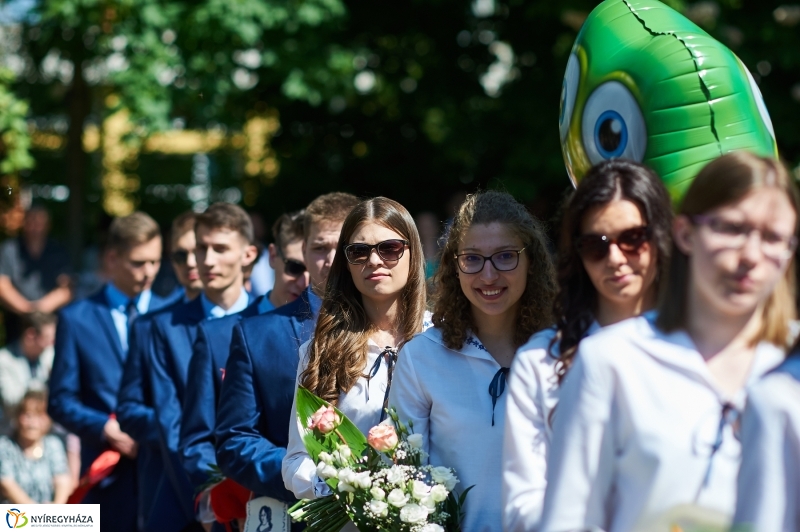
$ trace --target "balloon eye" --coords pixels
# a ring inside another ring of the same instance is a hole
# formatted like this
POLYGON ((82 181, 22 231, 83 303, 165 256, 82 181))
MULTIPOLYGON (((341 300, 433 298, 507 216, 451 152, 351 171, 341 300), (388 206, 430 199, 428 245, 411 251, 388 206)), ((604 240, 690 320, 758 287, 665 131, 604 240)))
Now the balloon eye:
POLYGON ((560 137, 562 141, 567 137, 575 105, 580 79, 580 66, 579 61, 575 53, 572 53, 569 58, 562 86, 559 123, 559 127, 560 137))
POLYGON ((643 160, 647 145, 647 130, 643 115, 636 99, 628 88, 619 81, 608 81, 598 86, 587 99, 581 119, 582 140, 587 157, 593 165, 612 158, 622 158, 639 162, 643 160))
POLYGON ((605 158, 611 158, 618 157, 624 152, 627 145, 628 137, 627 127, 622 117, 615 111, 608 110, 601 114, 596 123, 595 130, 595 141, 598 152, 605 158))

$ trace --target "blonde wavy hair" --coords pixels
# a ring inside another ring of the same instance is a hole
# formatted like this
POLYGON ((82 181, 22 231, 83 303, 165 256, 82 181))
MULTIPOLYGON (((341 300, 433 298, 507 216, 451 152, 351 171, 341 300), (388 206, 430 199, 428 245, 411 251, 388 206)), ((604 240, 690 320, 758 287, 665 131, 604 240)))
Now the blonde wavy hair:
POLYGON ((348 392, 363 375, 367 358, 368 340, 375 328, 368 318, 362 303, 362 296, 355 286, 343 250, 357 229, 367 223, 379 224, 401 235, 409 244, 406 253, 410 255, 409 276, 406 284, 401 293, 400 305, 396 330, 402 337, 399 347, 421 331, 426 303, 425 270, 421 243, 415 223, 408 211, 399 203, 384 197, 377 197, 360 202, 345 219, 328 279, 314 335, 309 345, 307 366, 299 379, 302 385, 316 395, 336 405, 341 393, 348 392))
POLYGON ((498 223, 506 225, 522 242, 529 260, 526 288, 520 300, 520 307, 514 330, 514 345, 518 347, 525 343, 535 332, 553 323, 552 308, 557 286, 554 267, 548 251, 547 238, 541 225, 527 210, 508 193, 496 191, 486 191, 467 196, 455 216, 442 252, 440 265, 435 277, 433 324, 442 331, 444 344, 451 349, 460 349, 466 340, 468 331, 479 332, 473 319, 470 302, 462 291, 458 277, 459 272, 455 257, 464 235, 472 225, 498 223))

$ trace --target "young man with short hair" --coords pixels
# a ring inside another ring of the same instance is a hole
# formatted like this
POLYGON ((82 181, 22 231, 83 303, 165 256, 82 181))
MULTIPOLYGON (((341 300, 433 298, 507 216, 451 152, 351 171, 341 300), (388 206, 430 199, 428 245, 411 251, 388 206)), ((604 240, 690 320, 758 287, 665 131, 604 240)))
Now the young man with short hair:
POLYGON ((292 502, 295 498, 284 486, 281 474, 281 466, 287 443, 292 399, 294 395, 299 346, 313 334, 324 288, 345 218, 358 202, 357 197, 344 193, 332 193, 318 197, 307 207, 304 218, 304 257, 311 284, 297 300, 266 314, 243 320, 236 325, 222 385, 215 432, 217 444, 216 456, 219 466, 227 477, 254 492, 256 496, 265 496, 285 502, 292 502))
POLYGON ((198 325, 201 321, 238 313, 248 307, 251 301, 243 286, 244 281, 243 270, 252 263, 256 255, 250 218, 241 207, 225 203, 215 203, 196 217, 195 228, 197 267, 203 290, 196 299, 178 307, 172 312, 156 315, 153 320, 149 359, 151 364, 152 399, 162 444, 166 450, 165 471, 184 511, 186 526, 194 520, 194 491, 177 455, 183 403, 185 396, 188 369, 198 325))
POLYGON ((274 243, 269 245, 270 264, 276 271, 274 287, 245 311, 236 316, 200 323, 189 368, 189 374, 181 424, 180 451, 183 465, 189 476, 196 491, 208 482, 208 471, 216 462, 214 443, 214 426, 223 372, 230 350, 230 342, 234 325, 241 319, 265 313, 297 299, 308 285, 308 275, 303 260, 303 211, 281 215, 272 227, 274 243))
POLYGON ((128 351, 130 325, 136 317, 163 307, 168 302, 149 291, 160 266, 162 247, 159 225, 149 216, 141 211, 112 221, 104 255, 110 280, 94 295, 71 304, 60 312, 56 334, 54 363, 50 381, 49 413, 53 420, 81 438, 81 473, 85 473, 99 455, 110 448, 122 456, 111 474, 91 489, 81 502, 101 504, 101 521, 115 524, 115 530, 126 532, 136 530, 137 497, 135 476, 137 444, 128 434, 122 431, 116 418, 117 396, 128 351))
POLYGON ((138 529, 145 532, 177 529, 175 523, 183 524, 186 520, 179 503, 179 495, 175 493, 171 483, 164 481, 164 462, 160 445, 160 432, 156 423, 152 397, 152 384, 150 378, 149 346, 153 316, 174 311, 179 306, 195 299, 202 289, 195 254, 195 212, 188 211, 180 215, 171 223, 169 256, 175 275, 184 292, 182 299, 166 308, 136 320, 131 333, 131 344, 118 397, 117 418, 122 429, 133 437, 139 445, 138 464, 138 529))

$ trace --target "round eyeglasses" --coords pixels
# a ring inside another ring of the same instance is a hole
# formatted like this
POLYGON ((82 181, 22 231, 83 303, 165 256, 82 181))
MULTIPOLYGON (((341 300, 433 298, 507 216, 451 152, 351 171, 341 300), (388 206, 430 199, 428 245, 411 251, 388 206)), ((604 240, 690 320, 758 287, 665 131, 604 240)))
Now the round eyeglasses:
POLYGON ((350 264, 357 265, 365 264, 369 259, 374 249, 381 259, 388 262, 394 262, 399 260, 403 256, 405 249, 409 244, 409 241, 401 239, 392 239, 383 241, 373 245, 362 243, 355 243, 344 246, 344 253, 347 260, 350 264))
POLYGON ((527 248, 523 248, 519 250, 507 250, 499 251, 489 256, 485 256, 475 253, 465 253, 454 255, 460 271, 466 274, 476 274, 482 271, 487 261, 491 262, 494 268, 498 271, 512 271, 518 266, 520 254, 527 248))
POLYGON ((783 235, 767 229, 760 229, 748 223, 743 223, 726 220, 719 217, 707 215, 695 215, 690 217, 692 222, 696 225, 708 227, 711 233, 709 241, 713 246, 725 249, 739 250, 743 248, 753 233, 758 234, 760 247, 763 256, 775 260, 786 260, 792 257, 797 246, 797 238, 793 235, 783 235))

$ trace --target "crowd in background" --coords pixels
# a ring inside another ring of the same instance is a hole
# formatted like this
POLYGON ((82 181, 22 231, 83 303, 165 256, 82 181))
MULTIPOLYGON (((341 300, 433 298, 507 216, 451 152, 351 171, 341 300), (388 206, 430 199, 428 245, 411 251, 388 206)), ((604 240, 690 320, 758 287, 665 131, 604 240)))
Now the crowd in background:
MULTIPOLYGON (((461 492, 470 486, 462 530, 637 530, 677 522, 689 515, 725 527, 731 522, 763 531, 800 529, 796 408, 791 395, 800 393, 796 358, 786 358, 796 335, 794 264, 800 204, 793 180, 779 162, 739 152, 713 161, 697 176, 676 211, 659 177, 641 164, 616 159, 593 167, 564 204, 555 254, 541 223, 508 193, 487 190, 461 198, 441 237, 437 219, 426 214, 414 218, 396 201, 334 192, 315 198, 303 210, 281 215, 271 229, 272 244, 260 244, 253 218, 236 205, 221 203, 176 217, 162 242, 162 229, 143 211, 113 221, 103 248, 98 290, 72 302, 74 287, 65 251, 48 238, 48 212, 36 205, 27 212, 21 235, 0 246, 0 299, 5 306, 7 345, 0 352, 0 392, 4 414, 0 442, 0 489, 7 502, 99 502, 103 526, 118 531, 242 529, 248 500, 264 496, 279 506, 332 493, 304 446, 294 404, 298 384, 340 408, 363 432, 382 421, 389 406, 420 435, 430 464, 455 468, 461 492), (163 256, 174 275, 176 288, 159 293, 155 288, 163 256)), ((286 517, 269 511, 260 516, 262 528, 286 517)))

